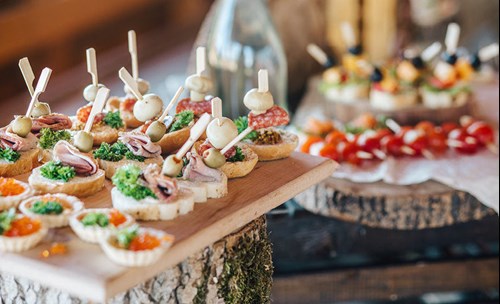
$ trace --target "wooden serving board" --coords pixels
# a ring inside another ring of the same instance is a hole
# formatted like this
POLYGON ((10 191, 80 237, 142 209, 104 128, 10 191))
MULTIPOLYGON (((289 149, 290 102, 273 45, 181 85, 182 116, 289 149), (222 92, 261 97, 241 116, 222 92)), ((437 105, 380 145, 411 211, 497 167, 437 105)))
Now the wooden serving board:
MULTIPOLYGON (((49 236, 37 247, 21 254, 0 253, 0 270, 36 281, 49 287, 56 288, 87 299, 102 302, 119 293, 127 290, 151 278, 170 267, 177 264, 198 251, 222 238, 283 203, 296 195, 330 176, 338 165, 333 161, 295 152, 290 158, 278 161, 257 164, 256 168, 248 177, 229 181, 229 195, 222 199, 210 200, 205 204, 197 204, 193 212, 171 221, 142 223, 142 225, 163 230, 174 235, 176 240, 173 246, 158 263, 148 267, 128 268, 116 265, 105 256, 99 246, 83 242, 68 228, 49 231, 49 236), (66 242, 69 252, 65 255, 55 256, 45 259, 40 256, 42 251, 49 248, 52 242, 66 242)), ((112 186, 107 180, 105 189, 99 193, 83 200, 87 208, 112 207, 110 193, 112 186)))

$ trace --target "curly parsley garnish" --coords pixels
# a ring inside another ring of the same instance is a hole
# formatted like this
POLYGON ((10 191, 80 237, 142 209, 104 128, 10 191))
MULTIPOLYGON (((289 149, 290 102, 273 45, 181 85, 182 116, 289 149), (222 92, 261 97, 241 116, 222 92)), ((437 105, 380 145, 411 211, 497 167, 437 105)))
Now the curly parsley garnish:
POLYGON ((33 212, 37 214, 50 215, 60 215, 64 210, 63 206, 58 202, 52 201, 42 202, 44 201, 38 201, 29 209, 33 212))
POLYGON ((50 161, 44 165, 40 168, 41 174, 45 178, 53 180, 61 180, 67 183, 71 179, 77 175, 74 168, 69 166, 65 166, 60 162, 50 161))
MULTIPOLYGON (((234 122, 237 127, 239 135, 241 133, 248 128, 248 117, 244 116, 242 116, 235 120, 234 122)), ((255 131, 253 131, 247 135, 244 139, 247 139, 253 141, 258 138, 259 134, 255 131)))
POLYGON ((110 224, 109 219, 107 215, 103 213, 87 213, 81 221, 81 223, 85 226, 98 226, 104 228, 108 226, 110 224))
POLYGON ((145 157, 136 155, 132 153, 126 145, 121 142, 118 142, 112 145, 106 143, 102 143, 100 147, 93 152, 94 158, 101 159, 107 161, 117 162, 125 158, 129 160, 134 160, 144 162, 145 157))
POLYGON ((104 118, 103 120, 105 124, 115 129, 119 129, 124 127, 124 125, 123 121, 120 116, 120 111, 115 111, 117 112, 108 112, 104 118))
POLYGON ((15 151, 10 148, 4 148, 6 149, 0 148, 0 160, 4 160, 10 162, 15 162, 20 158, 21 154, 15 151))
POLYGON ((244 160, 245 159, 245 155, 244 155, 242 150, 241 148, 236 146, 236 148, 235 146, 236 152, 234 156, 226 160, 229 162, 240 162, 244 160))
POLYGON ((128 165, 118 169, 112 179, 113 184, 115 185, 120 192, 126 196, 131 197, 137 200, 141 200, 149 197, 156 198, 156 197, 152 190, 141 183, 140 178, 141 174, 141 170, 138 166, 128 165))
POLYGON ((184 111, 175 115, 175 120, 170 128, 169 133, 177 131, 182 129, 188 126, 194 118, 194 112, 190 111, 184 111))
POLYGON ((11 224, 15 219, 15 214, 16 216, 15 209, 16 208, 11 208, 10 210, 6 211, 0 213, 0 235, 2 235, 11 228, 11 224))
POLYGON ((57 142, 61 140, 69 141, 71 139, 71 135, 68 131, 64 130, 58 131, 54 131, 49 128, 43 128, 40 132, 41 136, 40 137, 39 144, 41 148, 46 149, 52 149, 57 142))

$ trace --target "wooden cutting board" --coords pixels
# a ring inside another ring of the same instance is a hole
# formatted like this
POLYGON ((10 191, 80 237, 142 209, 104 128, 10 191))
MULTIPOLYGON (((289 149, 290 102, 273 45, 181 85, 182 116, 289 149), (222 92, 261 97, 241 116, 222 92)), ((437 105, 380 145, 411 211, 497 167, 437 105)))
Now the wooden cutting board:
MULTIPOLYGON (((63 290, 80 297, 95 301, 104 302, 111 297, 151 278, 170 267, 179 263, 191 255, 231 233, 317 183, 329 177, 339 165, 330 160, 295 152, 290 158, 274 162, 258 163, 255 169, 248 177, 229 181, 229 195, 222 199, 210 200, 204 204, 197 204, 193 212, 171 221, 143 223, 141 225, 161 229, 176 236, 176 240, 173 246, 158 263, 148 267, 134 268, 127 268, 115 264, 104 255, 99 246, 83 242, 68 228, 52 230, 47 238, 37 247, 21 254, 0 253, 0 270, 36 281, 46 286, 63 290), (54 256, 46 259, 41 257, 41 252, 49 248, 52 242, 66 242, 69 251, 66 255, 54 256)), ((107 180, 105 189, 99 193, 83 200, 87 208, 112 207, 110 192, 112 186, 107 180)))

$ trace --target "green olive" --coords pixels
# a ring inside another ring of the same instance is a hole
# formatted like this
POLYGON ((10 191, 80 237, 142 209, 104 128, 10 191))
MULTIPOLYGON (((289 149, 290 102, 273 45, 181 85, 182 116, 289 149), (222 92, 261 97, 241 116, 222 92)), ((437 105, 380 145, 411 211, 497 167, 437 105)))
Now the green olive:
POLYGON ((148 128, 146 132, 146 134, 150 137, 153 142, 157 142, 161 140, 165 134, 167 130, 167 128, 165 124, 161 122, 157 121, 154 121, 148 128))
POLYGON ((226 159, 224 155, 222 155, 220 151, 214 148, 210 148, 210 149, 205 151, 203 154, 203 158, 204 162, 208 167, 212 168, 217 169, 221 167, 226 163, 226 159))
POLYGON ((31 113, 31 116, 35 118, 42 117, 40 116, 45 116, 51 114, 51 110, 49 105, 46 103, 42 102, 38 102, 34 107, 31 113))
POLYGON ((26 137, 31 131, 32 126, 32 122, 31 118, 24 116, 17 116, 11 124, 12 130, 13 132, 21 137, 26 137))
POLYGON ((162 173, 167 176, 172 177, 176 177, 181 173, 183 166, 183 161, 179 159, 174 155, 170 155, 165 159, 162 170, 162 173))
POLYGON ((82 152, 86 153, 91 151, 93 147, 93 136, 89 133, 84 131, 81 131, 77 132, 74 138, 74 146, 79 150, 82 152))

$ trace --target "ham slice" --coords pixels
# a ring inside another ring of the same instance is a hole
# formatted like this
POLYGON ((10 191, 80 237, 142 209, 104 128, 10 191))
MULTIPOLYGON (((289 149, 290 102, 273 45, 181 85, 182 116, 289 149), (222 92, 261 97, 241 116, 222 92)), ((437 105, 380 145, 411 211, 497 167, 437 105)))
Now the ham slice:
POLYGON ((18 152, 27 151, 36 148, 37 140, 36 136, 30 133, 24 138, 19 136, 11 131, 11 128, 9 126, 0 129, 0 148, 4 149, 9 148, 13 150, 18 152))
POLYGON ((97 162, 93 158, 88 155, 81 152, 72 145, 66 141, 60 141, 53 147, 53 157, 55 161, 60 161, 63 165, 73 167, 78 175, 82 175, 87 176, 97 173, 98 169, 97 162))
POLYGON ((133 154, 137 156, 141 156, 147 158, 152 158, 161 155, 161 147, 151 141, 150 137, 140 132, 133 131, 135 132, 121 133, 119 139, 119 140, 127 146, 133 154))
POLYGON ((198 154, 192 153, 188 153, 187 156, 189 160, 189 164, 183 169, 183 178, 191 181, 200 182, 221 182, 223 179, 223 173, 219 170, 210 168, 205 165, 202 158, 198 154))
POLYGON ((32 121, 33 122, 31 132, 39 137, 40 130, 44 128, 50 128, 51 130, 58 131, 62 130, 71 129, 72 125, 72 121, 67 115, 54 113, 36 118, 33 118, 32 121))
POLYGON ((146 182, 148 187, 152 190, 158 199, 163 203, 169 203, 173 202, 176 198, 178 194, 179 189, 178 188, 177 181, 162 174, 161 169, 158 165, 149 165, 143 172, 143 177, 146 182))

